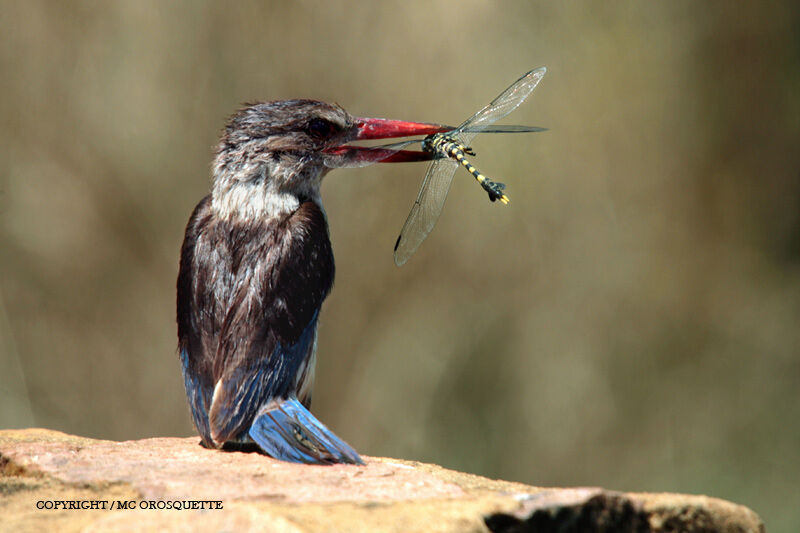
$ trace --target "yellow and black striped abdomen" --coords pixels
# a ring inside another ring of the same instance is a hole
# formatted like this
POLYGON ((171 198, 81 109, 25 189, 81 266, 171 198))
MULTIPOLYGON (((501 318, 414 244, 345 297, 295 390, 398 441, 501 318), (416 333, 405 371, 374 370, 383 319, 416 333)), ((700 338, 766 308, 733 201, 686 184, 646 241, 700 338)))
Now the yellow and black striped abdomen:
POLYGON ((434 134, 423 144, 423 149, 447 157, 454 159, 463 165, 466 170, 471 173, 489 195, 491 201, 499 200, 506 205, 510 199, 501 191, 506 187, 501 183, 495 182, 485 176, 466 158, 466 154, 475 155, 471 148, 463 145, 454 138, 445 134, 434 134))
POLYGON ((479 183, 484 183, 487 179, 484 175, 479 172, 469 161, 465 156, 465 152, 462 146, 454 143, 448 147, 448 155, 462 164, 468 172, 469 172, 477 179, 479 183))

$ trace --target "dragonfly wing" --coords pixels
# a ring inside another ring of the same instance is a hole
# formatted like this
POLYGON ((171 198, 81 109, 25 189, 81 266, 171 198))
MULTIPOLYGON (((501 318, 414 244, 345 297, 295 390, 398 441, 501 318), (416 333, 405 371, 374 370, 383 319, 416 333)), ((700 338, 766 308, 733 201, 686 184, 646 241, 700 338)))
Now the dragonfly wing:
POLYGON ((395 263, 401 267, 412 256, 434 227, 440 215, 458 165, 455 160, 442 158, 434 160, 429 167, 424 179, 417 198, 411 210, 395 245, 394 255, 395 263))
POLYGON ((455 130, 457 138, 466 146, 480 131, 487 131, 481 128, 490 125, 506 116, 517 108, 530 94, 536 87, 546 72, 546 67, 541 67, 527 73, 504 91, 490 103, 468 119, 455 130))
POLYGON ((473 133, 477 134, 482 133, 520 133, 541 132, 549 130, 547 128, 522 125, 501 125, 493 126, 490 124, 478 127, 466 127, 461 131, 467 133, 473 133))

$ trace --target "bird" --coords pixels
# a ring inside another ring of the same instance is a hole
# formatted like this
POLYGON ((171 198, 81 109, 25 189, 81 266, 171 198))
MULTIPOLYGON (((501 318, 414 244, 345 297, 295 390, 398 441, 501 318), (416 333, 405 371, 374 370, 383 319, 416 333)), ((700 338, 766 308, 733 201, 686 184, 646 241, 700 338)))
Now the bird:
POLYGON ((362 166, 375 162, 408 162, 432 159, 429 153, 404 150, 390 153, 346 143, 354 140, 429 135, 449 128, 436 124, 351 116, 341 106, 314 100, 298 99, 246 104, 231 116, 223 131, 212 163, 212 191, 197 204, 189 219, 181 249, 177 285, 178 352, 192 418, 204 447, 214 449, 251 447, 278 460, 311 464, 365 464, 358 453, 310 413, 316 359, 317 329, 322 304, 334 282, 335 267, 326 214, 320 195, 321 180, 333 168, 362 166))

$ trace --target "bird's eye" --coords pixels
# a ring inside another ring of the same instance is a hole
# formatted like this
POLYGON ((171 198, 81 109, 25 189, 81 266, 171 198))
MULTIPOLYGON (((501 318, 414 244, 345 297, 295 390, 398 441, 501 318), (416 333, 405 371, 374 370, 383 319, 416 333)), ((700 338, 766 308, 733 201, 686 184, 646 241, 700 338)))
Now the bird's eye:
POLYGON ((308 128, 308 132, 313 136, 319 138, 325 138, 329 136, 332 132, 334 125, 324 119, 314 118, 309 123, 308 128))

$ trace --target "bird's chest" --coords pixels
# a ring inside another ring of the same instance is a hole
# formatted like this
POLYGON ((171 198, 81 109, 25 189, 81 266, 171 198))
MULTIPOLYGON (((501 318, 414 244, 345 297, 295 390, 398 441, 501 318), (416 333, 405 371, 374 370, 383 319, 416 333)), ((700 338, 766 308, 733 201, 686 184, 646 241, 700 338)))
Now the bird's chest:
POLYGON ((316 314, 332 286, 335 272, 332 250, 324 215, 316 204, 305 201, 297 211, 283 219, 273 220, 251 225, 232 223, 208 236, 213 243, 210 247, 212 259, 207 266, 211 275, 205 289, 209 292, 207 300, 213 302, 214 330, 223 331, 231 320, 248 320, 264 335, 274 336, 279 342, 290 343, 297 339, 316 314))

